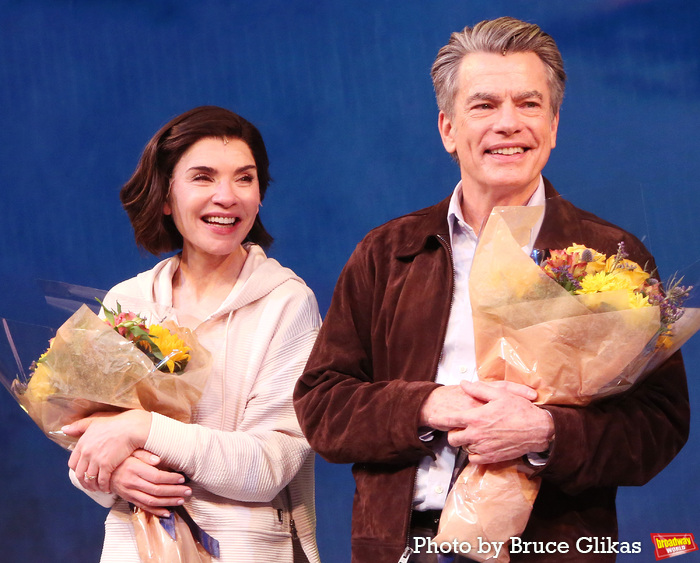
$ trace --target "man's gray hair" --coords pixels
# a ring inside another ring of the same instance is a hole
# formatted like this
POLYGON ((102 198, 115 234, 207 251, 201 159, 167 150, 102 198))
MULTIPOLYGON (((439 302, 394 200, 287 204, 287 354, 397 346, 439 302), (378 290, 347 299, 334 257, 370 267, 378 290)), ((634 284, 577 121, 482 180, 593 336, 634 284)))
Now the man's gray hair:
POLYGON ((551 108, 553 115, 557 115, 563 99, 566 77, 561 54, 551 36, 541 30, 537 25, 528 23, 509 17, 502 17, 494 20, 485 20, 472 27, 466 27, 460 32, 453 32, 448 43, 441 48, 432 66, 431 73, 439 109, 450 118, 454 118, 454 102, 459 86, 459 70, 464 57, 471 53, 495 53, 504 55, 519 52, 534 52, 545 64, 551 100, 551 108))

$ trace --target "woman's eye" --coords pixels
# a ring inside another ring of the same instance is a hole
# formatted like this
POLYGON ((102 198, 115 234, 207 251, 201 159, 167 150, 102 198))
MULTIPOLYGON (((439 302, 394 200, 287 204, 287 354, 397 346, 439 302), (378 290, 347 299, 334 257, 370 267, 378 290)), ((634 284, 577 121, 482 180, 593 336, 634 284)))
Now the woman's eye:
POLYGON ((211 176, 204 174, 196 174, 192 179, 192 181, 197 182, 210 182, 214 180, 211 176))
POLYGON ((248 184, 253 182, 254 181, 254 177, 251 175, 245 175, 240 178, 239 179, 240 182, 248 184))

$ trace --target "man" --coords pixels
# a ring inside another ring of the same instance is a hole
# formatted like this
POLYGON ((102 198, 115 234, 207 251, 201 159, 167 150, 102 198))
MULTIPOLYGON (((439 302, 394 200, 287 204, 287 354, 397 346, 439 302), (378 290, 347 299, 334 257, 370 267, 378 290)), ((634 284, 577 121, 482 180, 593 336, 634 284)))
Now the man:
MULTIPOLYGON (((683 361, 678 353, 631 392, 583 408, 533 405, 534 390, 513 384, 491 385, 477 381, 468 282, 477 237, 492 208, 497 205, 545 205, 545 215, 528 250, 568 248, 574 241, 612 255, 623 240, 632 260, 653 266, 651 255, 635 237, 565 201, 540 174, 555 143, 565 79, 561 56, 552 38, 534 25, 502 17, 455 33, 440 51, 431 71, 439 107, 438 127, 444 146, 460 165, 461 180, 450 197, 431 207, 394 220, 370 232, 353 253, 340 277, 324 324, 294 397, 302 428, 313 448, 331 462, 352 463, 356 486, 353 514, 352 562, 393 563, 411 553, 412 538, 434 535, 454 469, 462 464, 460 450, 469 454, 469 463, 488 463, 522 458, 543 481, 522 541, 567 542, 569 553, 512 555, 511 561, 614 561, 615 553, 582 553, 574 547, 579 537, 617 538, 615 498, 617 485, 642 485, 662 469, 684 445, 689 431, 689 406, 683 361)), ((412 553, 409 561, 436 561, 434 554, 412 553)))

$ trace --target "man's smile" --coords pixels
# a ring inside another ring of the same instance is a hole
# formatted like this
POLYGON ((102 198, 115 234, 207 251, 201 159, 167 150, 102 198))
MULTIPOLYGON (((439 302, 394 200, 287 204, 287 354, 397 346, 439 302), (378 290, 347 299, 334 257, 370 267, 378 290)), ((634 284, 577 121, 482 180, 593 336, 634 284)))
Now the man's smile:
POLYGON ((516 154, 521 154, 529 150, 529 147, 505 147, 501 148, 487 149, 485 152, 488 154, 497 154, 510 156, 516 154))

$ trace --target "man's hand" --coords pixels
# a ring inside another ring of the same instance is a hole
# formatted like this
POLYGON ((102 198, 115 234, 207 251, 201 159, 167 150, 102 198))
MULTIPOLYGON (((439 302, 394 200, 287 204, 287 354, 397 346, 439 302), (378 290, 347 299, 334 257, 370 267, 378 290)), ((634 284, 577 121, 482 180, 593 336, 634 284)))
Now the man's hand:
POLYGON ((161 470, 156 467, 160 461, 159 457, 144 450, 138 449, 113 471, 111 481, 111 490, 125 500, 132 503, 138 507, 157 516, 167 517, 170 512, 163 507, 168 507, 182 505, 192 494, 190 487, 184 485, 185 479, 181 474, 170 471, 161 470))
POLYGON ((529 402, 537 398, 537 393, 531 388, 517 383, 502 381, 485 383, 479 382, 473 384, 463 381, 462 385, 442 386, 435 389, 428 397, 422 406, 420 414, 420 425, 443 431, 457 429, 464 429, 467 423, 467 414, 477 407, 483 406, 488 400, 481 399, 483 396, 465 391, 473 385, 486 388, 500 390, 507 394, 511 394, 529 402))
POLYGON ((533 396, 519 395, 504 387, 499 388, 487 383, 479 382, 471 383, 464 381, 459 385, 466 396, 482 405, 467 411, 461 418, 461 429, 452 429, 448 434, 448 440, 451 445, 464 447, 469 455, 470 463, 485 464, 515 459, 527 453, 546 451, 554 434, 554 423, 550 414, 532 403, 533 396))

